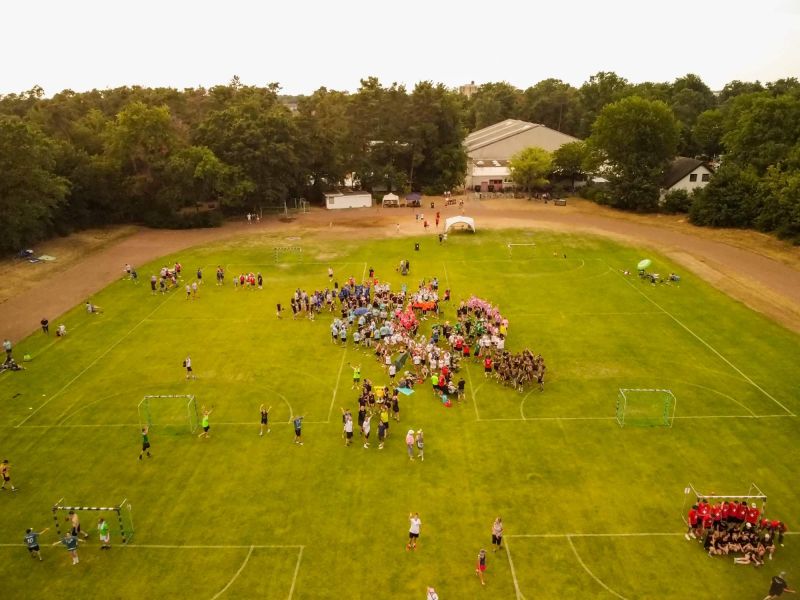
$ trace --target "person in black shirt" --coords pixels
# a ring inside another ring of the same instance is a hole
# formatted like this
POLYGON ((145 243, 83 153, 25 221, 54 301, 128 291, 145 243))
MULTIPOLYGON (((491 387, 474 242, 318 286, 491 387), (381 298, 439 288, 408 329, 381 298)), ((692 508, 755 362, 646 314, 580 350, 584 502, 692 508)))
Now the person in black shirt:
POLYGON ((794 593, 796 591, 788 587, 788 584, 785 579, 786 572, 781 572, 780 574, 772 577, 771 584, 768 595, 763 600, 771 600, 777 598, 785 592, 794 593))

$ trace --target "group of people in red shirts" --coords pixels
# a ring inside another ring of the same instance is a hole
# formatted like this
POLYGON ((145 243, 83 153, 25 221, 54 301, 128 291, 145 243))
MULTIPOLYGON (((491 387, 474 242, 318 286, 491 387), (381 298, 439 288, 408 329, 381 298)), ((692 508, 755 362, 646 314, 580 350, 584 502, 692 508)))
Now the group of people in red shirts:
POLYGON ((756 566, 762 565, 766 556, 771 560, 778 544, 783 545, 784 535, 787 529, 783 521, 764 518, 756 503, 752 503, 748 506, 747 501, 725 500, 711 504, 703 497, 688 512, 688 528, 685 536, 686 540, 699 539, 709 556, 737 554, 733 561, 737 564, 752 564, 756 566))

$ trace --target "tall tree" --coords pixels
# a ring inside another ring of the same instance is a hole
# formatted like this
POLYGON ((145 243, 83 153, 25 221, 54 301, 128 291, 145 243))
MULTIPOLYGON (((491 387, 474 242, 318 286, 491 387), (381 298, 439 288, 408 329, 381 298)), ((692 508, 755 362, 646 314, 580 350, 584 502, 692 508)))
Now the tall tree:
POLYGON ((557 79, 550 78, 539 82, 535 85, 526 89, 522 94, 520 101, 519 118, 524 120, 543 124, 553 129, 572 135, 578 134, 581 120, 581 104, 578 90, 569 84, 557 79))
POLYGON ((629 87, 628 81, 613 72, 605 72, 601 71, 590 77, 579 89, 580 97, 583 110, 579 137, 587 137, 590 133, 595 120, 605 106, 622 98, 627 94, 629 87))
POLYGON ((0 251, 18 251, 22 246, 41 239, 50 232, 59 205, 63 202, 70 182, 54 173, 55 161, 55 149, 53 143, 38 130, 16 117, 0 116, 0 214, 0 251))
POLYGON ((472 100, 476 129, 482 129, 509 118, 517 118, 519 113, 519 105, 521 98, 521 93, 517 88, 506 82, 496 82, 481 85, 472 100))
POLYGON ((552 171, 552 155, 544 149, 536 147, 528 147, 515 154, 511 159, 509 165, 512 180, 518 185, 527 190, 530 198, 535 188, 542 187, 548 184, 547 176, 552 171))
POLYGON ((552 153, 552 165, 554 172, 558 173, 571 179, 573 192, 575 187, 575 182, 577 178, 587 173, 590 153, 586 143, 582 141, 577 141, 562 145, 552 153))
POLYGON ((664 102, 647 100, 632 96, 606 106, 596 120, 590 142, 603 152, 611 168, 612 178, 612 205, 629 210, 653 210, 657 209, 659 185, 665 169, 675 154, 679 136, 679 126, 670 108, 664 102))

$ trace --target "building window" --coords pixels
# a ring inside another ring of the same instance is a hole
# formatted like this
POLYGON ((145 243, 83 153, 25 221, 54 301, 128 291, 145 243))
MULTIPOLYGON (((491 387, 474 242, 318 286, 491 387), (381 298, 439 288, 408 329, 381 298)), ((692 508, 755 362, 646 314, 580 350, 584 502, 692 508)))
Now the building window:
POLYGON ((690 182, 696 182, 697 180, 697 175, 696 173, 692 173, 689 177, 690 182))
POLYGON ((701 178, 702 182, 708 182, 710 179, 710 174, 706 173, 704 175, 703 173, 701 178))

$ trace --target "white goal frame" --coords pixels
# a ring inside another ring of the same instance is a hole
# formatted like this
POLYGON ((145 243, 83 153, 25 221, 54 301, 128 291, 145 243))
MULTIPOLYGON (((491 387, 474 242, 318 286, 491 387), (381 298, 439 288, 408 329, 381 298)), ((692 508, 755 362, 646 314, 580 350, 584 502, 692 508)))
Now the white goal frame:
POLYGON ((148 428, 153 425, 152 414, 150 408, 150 401, 153 399, 186 399, 186 405, 187 423, 191 434, 195 433, 198 428, 200 419, 195 396, 193 395, 145 395, 137 406, 140 428, 143 428, 146 424, 148 428), (143 408, 146 413, 143 415, 143 408))
POLYGON ((59 539, 62 535, 61 530, 61 522, 59 518, 59 513, 72 511, 79 512, 113 512, 117 517, 122 544, 128 544, 134 536, 134 529, 131 504, 126 498, 117 505, 109 506, 72 506, 62 505, 63 497, 51 507, 53 515, 55 530, 59 539), (123 515, 127 516, 128 522, 127 528, 123 519, 123 515))
POLYGON ((761 515, 765 514, 767 505, 767 496, 756 483, 751 482, 746 494, 719 494, 714 492, 707 494, 700 492, 690 483, 684 489, 684 496, 681 517, 684 522, 688 524, 687 517, 688 508, 704 499, 708 500, 737 501, 747 501, 749 506, 751 500, 756 501, 761 503, 761 515))
POLYGON ((667 394, 672 400, 672 408, 671 412, 667 411, 664 415, 664 422, 663 426, 671 428, 674 422, 677 403, 677 399, 671 390, 654 388, 619 388, 619 393, 617 401, 616 420, 620 427, 625 427, 625 416, 628 400, 627 392, 639 392, 667 394), (620 410, 620 403, 623 403, 620 410), (620 419, 620 413, 622 413, 622 417, 620 419))

